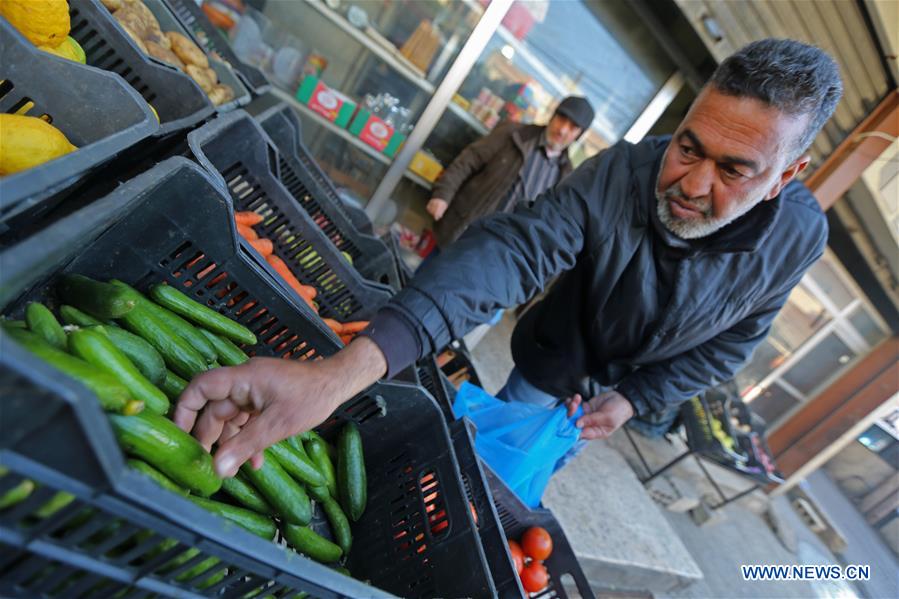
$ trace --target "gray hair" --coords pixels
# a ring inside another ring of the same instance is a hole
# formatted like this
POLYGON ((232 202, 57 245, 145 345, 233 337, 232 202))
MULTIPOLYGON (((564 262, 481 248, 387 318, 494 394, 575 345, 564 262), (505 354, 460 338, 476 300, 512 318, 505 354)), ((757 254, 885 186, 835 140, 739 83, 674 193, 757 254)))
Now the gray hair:
POLYGON ((842 83, 837 64, 832 57, 818 47, 787 39, 765 39, 750 43, 723 61, 715 71, 710 80, 710 84, 721 93, 732 96, 755 98, 790 115, 810 115, 808 125, 794 146, 795 158, 809 147, 820 130, 833 113, 842 95, 842 83))

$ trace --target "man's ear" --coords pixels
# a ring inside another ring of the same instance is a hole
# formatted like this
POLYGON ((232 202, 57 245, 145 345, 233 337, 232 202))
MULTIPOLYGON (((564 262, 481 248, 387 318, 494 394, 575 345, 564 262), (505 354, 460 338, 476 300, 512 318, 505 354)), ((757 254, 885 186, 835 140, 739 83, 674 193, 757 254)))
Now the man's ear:
POLYGON ((780 176, 766 196, 765 200, 771 200, 777 197, 783 188, 795 178, 800 173, 806 169, 810 161, 810 155, 803 155, 792 163, 782 172, 780 176))

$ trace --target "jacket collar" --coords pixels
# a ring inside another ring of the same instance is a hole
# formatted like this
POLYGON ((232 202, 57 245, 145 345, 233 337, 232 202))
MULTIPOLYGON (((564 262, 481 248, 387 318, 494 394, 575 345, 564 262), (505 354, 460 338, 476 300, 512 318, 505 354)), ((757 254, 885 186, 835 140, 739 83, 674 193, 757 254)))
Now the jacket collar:
POLYGON ((661 147, 651 169, 651 174, 648 184, 648 210, 653 229, 663 242, 676 253, 687 257, 701 254, 724 253, 747 253, 756 251, 772 233, 781 209, 782 199, 780 195, 773 200, 761 202, 746 214, 709 236, 700 239, 686 240, 677 236, 667 229, 658 217, 655 187, 667 143, 661 145, 661 147))
MULTIPOLYGON (((530 124, 528 125, 521 125, 512 132, 512 139, 516 146, 522 154, 523 159, 526 159, 530 152, 535 150, 539 145, 546 129, 544 126, 530 124)), ((570 168, 570 163, 569 148, 566 148, 559 157, 559 168, 570 168)))

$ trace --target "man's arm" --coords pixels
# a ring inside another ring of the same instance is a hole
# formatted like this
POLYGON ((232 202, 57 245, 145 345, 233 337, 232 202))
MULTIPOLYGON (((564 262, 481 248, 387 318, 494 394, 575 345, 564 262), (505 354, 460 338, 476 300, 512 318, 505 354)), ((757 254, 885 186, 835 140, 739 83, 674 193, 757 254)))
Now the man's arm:
POLYGON ((512 125, 508 123, 499 125, 485 136, 465 147, 462 151, 441 174, 435 183, 432 192, 432 198, 442 200, 448 205, 454 200, 456 193, 466 180, 474 174, 480 171, 485 165, 497 152, 502 145, 504 139, 509 135, 508 130, 512 125))

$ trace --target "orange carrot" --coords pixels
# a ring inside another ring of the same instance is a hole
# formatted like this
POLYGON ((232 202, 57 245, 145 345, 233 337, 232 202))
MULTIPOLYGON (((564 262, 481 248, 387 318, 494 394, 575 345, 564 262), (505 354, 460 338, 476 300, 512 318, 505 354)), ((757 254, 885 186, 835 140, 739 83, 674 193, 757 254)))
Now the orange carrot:
POLYGON ((250 227, 245 225, 237 224, 237 230, 240 235, 245 239, 249 241, 256 240, 259 238, 258 234, 250 227))
POLYGON ((250 245, 258 252, 265 257, 273 254, 273 244, 270 239, 262 238, 257 239, 249 241, 250 245))
POLYGON ((359 332, 368 327, 369 321, 356 321, 354 322, 348 322, 342 324, 342 332, 345 334, 354 334, 359 332))
POLYGON ((296 291, 313 311, 318 312, 317 308, 312 300, 304 295, 303 291, 304 286, 297 280, 284 261, 274 254, 266 255, 266 260, 294 291, 296 291))
POLYGON ((301 285, 300 294, 305 298, 310 300, 314 299, 317 295, 317 289, 314 287, 306 285, 301 285))
POLYGON ((348 345, 352 340, 353 339, 353 335, 340 335, 340 338, 344 345, 348 345))
POLYGON ((340 335, 344 333, 342 324, 335 320, 328 318, 322 318, 323 322, 334 332, 338 335, 340 335))
POLYGON ((235 212, 234 217, 237 224, 240 225, 251 227, 262 222, 263 216, 257 213, 250 211, 244 211, 240 212, 235 212))

